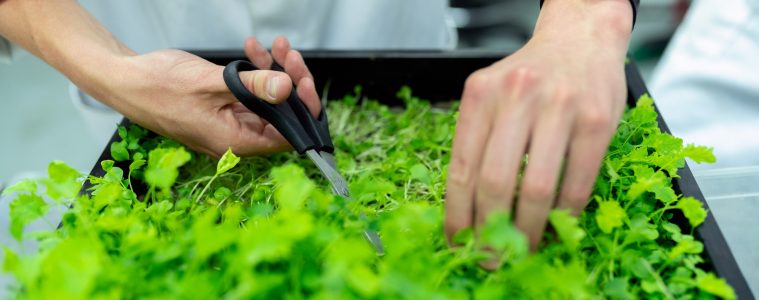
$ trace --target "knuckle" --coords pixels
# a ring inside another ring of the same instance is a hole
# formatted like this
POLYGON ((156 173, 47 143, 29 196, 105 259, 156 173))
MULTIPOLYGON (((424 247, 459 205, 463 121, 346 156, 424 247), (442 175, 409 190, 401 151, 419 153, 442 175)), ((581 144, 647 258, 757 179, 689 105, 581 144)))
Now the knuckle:
POLYGON ((469 159, 466 155, 458 154, 454 154, 451 160, 451 163, 449 169, 448 179, 449 185, 454 185, 458 187, 470 187, 473 181, 471 169, 472 164, 469 159))
POLYGON ((577 97, 577 93, 575 89, 567 85, 563 84, 558 84, 553 90, 550 101, 552 105, 557 106, 561 108, 568 108, 577 97))
POLYGON ((509 186, 507 181, 505 177, 501 174, 501 170, 497 168, 485 166, 481 170, 478 180, 478 191, 486 195, 493 196, 505 195, 508 191, 509 186))
POLYGON ((589 193, 583 192, 585 191, 576 190, 568 193, 566 197, 567 204, 571 207, 576 208, 582 208, 587 204, 589 197, 589 193))
POLYGON ((580 119, 580 125, 588 131, 593 132, 607 132, 612 125, 612 117, 609 113, 605 113, 600 110, 596 109, 587 109, 581 114, 580 119))
POLYGON ((553 187, 548 184, 548 182, 541 180, 527 180, 523 182, 521 191, 522 193, 522 197, 527 199, 531 201, 548 201, 552 197, 554 192, 553 187))
POLYGON ((538 82, 539 78, 538 72, 533 67, 527 66, 519 66, 503 74, 501 79, 503 87, 508 90, 513 90, 516 88, 520 90, 525 90, 530 88, 538 82))
POLYGON ((464 94, 462 100, 467 101, 476 100, 483 97, 480 96, 486 91, 488 85, 489 77, 489 72, 485 70, 478 70, 471 74, 466 80, 464 86, 464 94))

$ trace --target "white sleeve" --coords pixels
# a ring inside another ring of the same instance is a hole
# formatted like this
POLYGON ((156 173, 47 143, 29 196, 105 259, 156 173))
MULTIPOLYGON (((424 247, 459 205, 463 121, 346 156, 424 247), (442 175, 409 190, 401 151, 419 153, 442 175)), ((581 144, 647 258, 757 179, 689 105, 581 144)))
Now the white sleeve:
POLYGON ((11 61, 12 55, 12 45, 9 41, 2 37, 0 37, 0 63, 7 63, 11 61))

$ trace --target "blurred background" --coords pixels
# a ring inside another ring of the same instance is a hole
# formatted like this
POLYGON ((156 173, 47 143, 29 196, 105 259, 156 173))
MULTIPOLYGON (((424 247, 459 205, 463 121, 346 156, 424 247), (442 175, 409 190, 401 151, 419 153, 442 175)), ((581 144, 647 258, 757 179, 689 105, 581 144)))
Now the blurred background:
MULTIPOLYGON (((686 142, 714 146, 719 162, 713 165, 691 165, 698 181, 754 293, 759 295, 759 233, 746 228, 759 228, 759 153, 759 111, 756 85, 759 75, 748 67, 717 71, 740 63, 740 54, 737 49, 757 49, 749 36, 758 32, 757 5, 747 0, 712 1, 695 11, 698 1, 678 0, 642 0, 629 52, 638 65, 664 117, 675 135, 683 138, 686 142), (675 33, 681 24, 688 24, 691 33, 675 33), (719 5, 720 15, 709 14, 714 5, 719 5), (706 89, 709 93, 691 88, 694 84, 706 89), (731 91, 720 92, 724 86, 734 87, 731 91), (682 78, 688 78, 691 83, 685 84, 682 78), (711 87, 710 82, 722 83, 711 87), (674 52, 674 43, 680 50, 674 52)), ((102 152, 121 117, 82 94, 62 75, 38 59, 22 51, 16 51, 11 62, 0 63, 0 172, 0 188, 25 177, 43 176, 48 163, 53 160, 61 160, 87 174, 102 152)), ((455 48, 460 49, 484 49, 508 52, 516 50, 529 39, 538 13, 537 1, 513 0, 451 0, 447 13, 458 36, 455 48)), ((7 203, 0 204, 0 221, 7 217, 7 203)), ((754 34, 753 42, 759 44, 759 37, 754 34)))

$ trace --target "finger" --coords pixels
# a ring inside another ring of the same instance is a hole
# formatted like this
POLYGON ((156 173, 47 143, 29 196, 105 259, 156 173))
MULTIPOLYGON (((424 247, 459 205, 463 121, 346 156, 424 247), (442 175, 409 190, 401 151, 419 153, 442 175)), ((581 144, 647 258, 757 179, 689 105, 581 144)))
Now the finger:
POLYGON ((291 48, 288 40, 283 36, 277 36, 274 41, 272 47, 272 55, 275 61, 282 66, 285 67, 285 63, 288 52, 291 48))
POLYGON ((484 224, 489 213, 496 210, 510 212, 513 201, 514 190, 521 160, 525 152, 532 119, 530 112, 534 102, 532 92, 535 79, 527 70, 517 70, 503 75, 503 87, 497 95, 498 113, 491 133, 484 151, 484 155, 477 181, 475 210, 476 224, 484 224))
MULTIPOLYGON (((490 214, 497 211, 510 213, 513 202, 514 191, 521 160, 524 154, 529 130, 529 119, 524 109, 518 106, 504 106, 503 110, 499 112, 486 147, 477 182, 475 202, 475 221, 478 233, 490 214)), ((498 258, 482 262, 480 266, 490 270, 496 269, 500 264, 498 258)))
POLYGON ((614 130, 614 123, 608 115, 588 113, 577 125, 572 142, 569 147, 569 155, 560 195, 557 207, 571 210, 573 214, 577 215, 585 208, 600 168, 601 162, 605 153, 614 130))
POLYGON ((298 96, 301 100, 307 107, 311 113, 315 118, 318 117, 321 111, 321 102, 318 95, 316 91, 315 84, 312 78, 306 77, 300 80, 297 86, 297 92, 298 96))
POLYGON ((245 53, 248 58, 257 68, 265 70, 270 68, 271 64, 272 66, 273 59, 271 55, 267 49, 263 47, 257 39, 253 37, 248 37, 245 41, 244 45, 245 53))
POLYGON ((237 154, 241 156, 253 156, 270 154, 288 150, 292 148, 290 145, 284 138, 272 125, 268 124, 257 131, 244 130, 238 138, 238 145, 232 146, 232 150, 237 154))
POLYGON ((447 177, 445 204, 445 231, 450 243, 458 231, 473 225, 473 215, 475 191, 475 181, 482 157, 481 153, 487 141, 490 131, 494 101, 488 101, 488 87, 491 76, 489 72, 481 70, 470 75, 465 84, 460 110, 460 114, 456 127, 451 160, 447 177))
MULTIPOLYGON (((493 124, 493 128, 484 151, 484 155, 479 172, 476 186, 475 209, 475 221, 478 233, 490 214, 497 211, 510 212, 512 207, 514 191, 521 160, 525 152, 532 117, 530 113, 533 102, 532 90, 534 85, 534 78, 526 70, 518 70, 504 75, 500 88, 496 90, 497 113, 493 124)), ((497 258, 480 263, 482 267, 493 270, 501 264, 497 258)))
MULTIPOLYGON (((235 143, 231 145, 236 154, 246 156, 267 154, 281 151, 289 149, 290 145, 285 139, 274 127, 259 116, 249 110, 241 102, 236 102, 228 105, 229 109, 233 114, 232 119, 228 122, 233 123, 238 122, 242 128, 234 139, 235 143)), ((221 155, 226 148, 224 148, 217 156, 221 155)))
POLYGON ((528 161, 521 184, 519 199, 517 203, 515 225, 528 236, 531 249, 535 250, 541 239, 546 226, 548 213, 555 203, 557 185, 571 130, 571 121, 569 106, 574 99, 570 95, 552 95, 552 99, 547 101, 545 107, 536 121, 535 127, 531 135, 530 146, 528 152, 528 161))
POLYGON ((283 66, 288 74, 293 78, 294 82, 300 82, 301 79, 306 78, 311 78, 313 81, 313 77, 308 69, 304 60, 302 56, 298 51, 294 50, 289 50, 287 54, 286 59, 283 66))
POLYGON ((266 70, 258 70, 254 71, 247 71, 238 73, 243 83, 255 96, 268 102, 274 104, 280 103, 287 100, 292 88, 292 83, 290 77, 281 72, 266 70))

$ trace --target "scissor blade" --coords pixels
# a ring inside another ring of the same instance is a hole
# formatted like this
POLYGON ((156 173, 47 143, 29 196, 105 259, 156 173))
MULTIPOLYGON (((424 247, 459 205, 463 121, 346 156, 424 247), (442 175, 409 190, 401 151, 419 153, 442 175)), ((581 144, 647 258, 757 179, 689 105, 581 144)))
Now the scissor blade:
POLYGON ((384 255, 384 248, 381 240, 377 232, 373 230, 366 230, 362 233, 364 233, 364 237, 369 241, 374 248, 377 255, 380 256, 384 255))
POLYGON ((320 151, 319 153, 324 159, 328 164, 333 169, 337 172, 337 168, 336 161, 333 154, 325 151, 320 151))
MULTIPOLYGON (((332 186, 333 193, 341 196, 350 200, 349 192, 346 181, 336 169, 336 164, 333 154, 326 152, 318 152, 315 150, 307 150, 306 154, 314 163, 317 167, 325 176, 332 186)), ((372 230, 364 230, 364 236, 374 248, 376 253, 380 256, 384 255, 384 248, 377 232, 372 230)))
MULTIPOLYGON (((306 155, 312 160, 317 167, 325 176, 330 183, 330 184, 334 193, 349 199, 349 193, 346 181, 327 160, 315 150, 306 150, 306 155)), ((334 163, 334 159, 332 158, 332 159, 334 163)))

